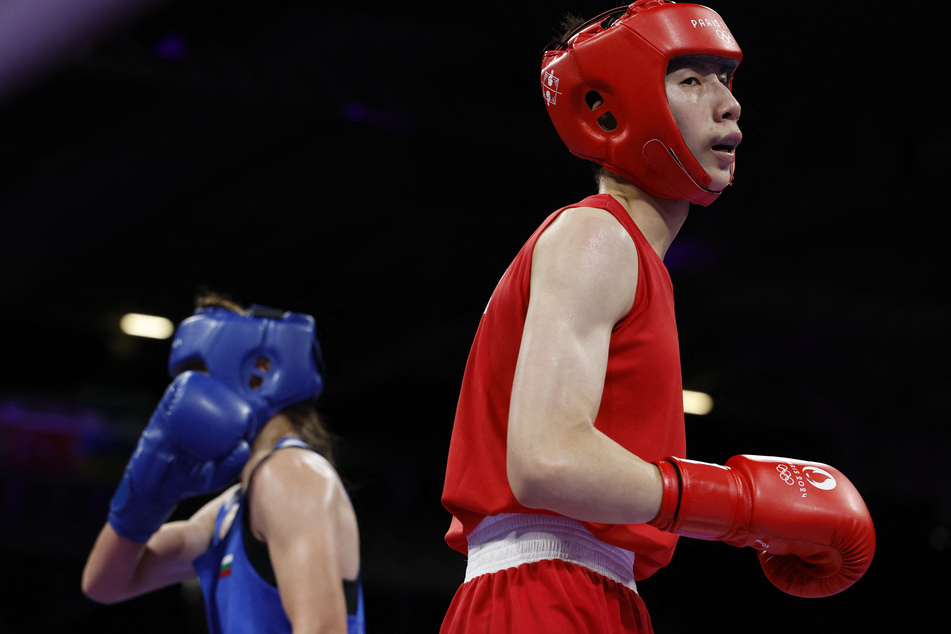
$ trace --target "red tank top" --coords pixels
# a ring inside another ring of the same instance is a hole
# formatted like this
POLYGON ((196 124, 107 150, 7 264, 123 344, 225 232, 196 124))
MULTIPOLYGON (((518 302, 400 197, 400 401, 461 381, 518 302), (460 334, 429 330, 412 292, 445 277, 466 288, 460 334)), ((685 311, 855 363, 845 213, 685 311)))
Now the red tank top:
MULTIPOLYGON (((594 426, 641 459, 652 462, 671 456, 685 457, 685 440, 681 371, 672 284, 666 268, 623 207, 611 195, 595 195, 551 214, 518 253, 494 290, 478 328, 465 371, 451 439, 442 503, 454 516, 445 540, 452 548, 467 554, 466 536, 486 516, 502 513, 552 513, 519 505, 513 494, 506 475, 506 437, 512 385, 529 298, 532 252, 539 236, 563 210, 577 206, 606 209, 622 224, 633 239, 638 253, 638 280, 633 306, 629 314, 616 324, 611 337, 604 391, 594 426)), ((678 537, 643 524, 625 525, 583 523, 601 541, 636 552, 634 577, 642 580, 670 561, 678 537)))

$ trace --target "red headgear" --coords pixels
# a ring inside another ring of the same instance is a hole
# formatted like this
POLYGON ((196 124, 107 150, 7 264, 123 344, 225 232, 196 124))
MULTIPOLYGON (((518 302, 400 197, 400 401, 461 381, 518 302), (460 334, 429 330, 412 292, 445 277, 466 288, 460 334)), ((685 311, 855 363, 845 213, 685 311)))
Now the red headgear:
POLYGON ((544 54, 541 77, 543 94, 550 116, 562 140, 573 154, 597 163, 626 178, 650 194, 667 199, 687 199, 706 207, 721 193, 705 189, 711 179, 687 147, 668 104, 664 79, 669 61, 678 57, 705 55, 741 62, 742 53, 721 17, 708 7, 657 0, 638 0, 631 5, 612 10, 581 26, 561 43, 544 54))

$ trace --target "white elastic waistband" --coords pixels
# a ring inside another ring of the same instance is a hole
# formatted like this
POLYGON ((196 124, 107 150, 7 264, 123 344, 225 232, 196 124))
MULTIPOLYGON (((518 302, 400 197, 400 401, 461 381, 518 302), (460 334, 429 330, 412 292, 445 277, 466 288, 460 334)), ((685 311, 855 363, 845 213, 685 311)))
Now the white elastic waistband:
POLYGON ((465 582, 481 575, 519 566, 523 564, 556 559, 580 565, 621 584, 637 592, 633 575, 634 553, 600 541, 578 522, 567 517, 527 514, 501 514, 485 517, 468 536, 468 559, 465 582))

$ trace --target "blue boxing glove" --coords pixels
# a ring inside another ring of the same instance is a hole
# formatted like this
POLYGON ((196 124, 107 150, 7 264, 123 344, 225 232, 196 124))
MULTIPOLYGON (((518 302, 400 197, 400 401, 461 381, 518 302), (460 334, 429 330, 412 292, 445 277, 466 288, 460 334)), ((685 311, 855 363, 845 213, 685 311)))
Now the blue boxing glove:
POLYGON ((246 435, 254 426, 254 415, 249 404, 231 389, 209 376, 195 372, 184 372, 169 385, 141 436, 111 503, 108 520, 117 534, 139 543, 145 543, 168 517, 176 505, 185 498, 218 490, 234 481, 249 458, 250 450, 246 435))

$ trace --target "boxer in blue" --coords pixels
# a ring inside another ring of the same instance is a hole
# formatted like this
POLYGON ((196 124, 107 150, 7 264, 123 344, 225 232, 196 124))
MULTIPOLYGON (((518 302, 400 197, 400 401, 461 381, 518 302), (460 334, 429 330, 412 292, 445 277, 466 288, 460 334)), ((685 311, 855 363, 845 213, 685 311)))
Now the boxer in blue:
POLYGON ((83 593, 97 602, 114 603, 198 576, 202 587, 210 633, 328 631, 351 634, 365 633, 358 526, 353 507, 330 458, 330 440, 313 406, 323 389, 320 354, 312 316, 254 306, 247 310, 216 296, 200 299, 196 313, 181 323, 175 335, 168 367, 173 378, 140 438, 110 505, 108 518, 88 558, 82 580, 83 593), (176 505, 185 498, 224 490, 187 520, 167 522, 176 505))

